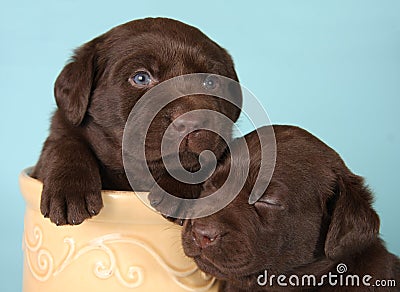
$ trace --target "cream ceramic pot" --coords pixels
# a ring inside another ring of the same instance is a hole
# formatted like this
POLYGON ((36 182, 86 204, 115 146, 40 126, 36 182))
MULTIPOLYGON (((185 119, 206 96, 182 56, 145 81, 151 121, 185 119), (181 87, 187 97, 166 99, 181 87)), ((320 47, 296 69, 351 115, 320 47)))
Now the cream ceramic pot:
POLYGON ((198 269, 192 260, 183 254, 180 238, 180 227, 169 222, 143 204, 134 192, 102 191, 104 206, 99 215, 76 226, 57 226, 44 218, 39 209, 42 183, 28 175, 29 169, 22 172, 19 178, 20 188, 26 202, 23 245, 24 259, 23 292, 55 292, 86 291, 107 292, 144 291, 218 291, 218 284, 214 278, 207 276, 198 269))

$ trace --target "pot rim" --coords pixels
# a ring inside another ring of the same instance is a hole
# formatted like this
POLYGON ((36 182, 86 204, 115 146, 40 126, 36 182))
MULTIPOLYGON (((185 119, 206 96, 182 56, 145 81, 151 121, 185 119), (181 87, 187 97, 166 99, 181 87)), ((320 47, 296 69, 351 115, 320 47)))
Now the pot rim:
MULTIPOLYGON (((161 214, 154 209, 150 207, 150 204, 145 204, 142 200, 147 200, 148 192, 121 191, 109 190, 102 190, 103 207, 99 214, 83 222, 82 224, 89 222, 100 222, 132 224, 166 224, 170 225, 171 223, 161 216, 161 214)), ((20 189, 26 203, 26 207, 35 211, 40 212, 40 199, 43 187, 43 183, 29 175, 32 171, 33 167, 23 169, 19 176, 19 183, 20 189)))

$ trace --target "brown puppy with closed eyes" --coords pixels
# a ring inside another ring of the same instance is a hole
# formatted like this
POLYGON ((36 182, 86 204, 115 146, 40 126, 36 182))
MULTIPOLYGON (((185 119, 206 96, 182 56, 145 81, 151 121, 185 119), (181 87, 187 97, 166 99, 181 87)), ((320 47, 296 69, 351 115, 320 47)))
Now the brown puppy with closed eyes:
MULTIPOLYGON (((400 261, 396 256, 388 252, 379 236, 379 219, 372 207, 372 195, 361 178, 350 171, 336 152, 305 130, 291 126, 274 126, 276 141, 276 163, 272 178, 266 190, 260 190, 261 197, 253 204, 249 204, 249 195, 260 191, 253 188, 257 175, 261 170, 261 179, 271 166, 267 164, 266 169, 260 169, 260 145, 257 133, 253 132, 244 137, 250 154, 250 168, 246 183, 236 198, 222 210, 210 216, 185 222, 182 234, 182 240, 185 254, 193 258, 202 270, 223 280, 220 291, 399 291, 400 279, 400 261), (359 287, 351 286, 351 278, 346 279, 345 275, 359 275, 359 287), (314 275, 316 280, 315 285, 306 278, 305 286, 301 287, 301 280, 303 275, 314 275), (291 275, 297 275, 300 280, 298 287, 292 277, 292 286, 288 280, 291 275), (375 280, 384 280, 389 287, 377 287, 375 280), (335 285, 328 282, 330 273, 337 276, 335 285), (343 286, 339 284, 339 275, 343 276, 343 286), (348 271, 341 270, 345 264, 348 271)), ((205 182, 201 197, 211 193, 222 186, 230 170, 230 155, 219 165, 210 179, 205 182)), ((273 144, 264 146, 266 153, 271 153, 275 148, 273 144)), ((231 144, 231 149, 245 146, 236 140, 231 144)), ((266 133, 267 127, 260 129, 261 133, 266 133)), ((242 161, 243 168, 247 161, 242 161)))
MULTIPOLYGON (((50 133, 45 143, 39 160, 33 171, 32 176, 43 181, 43 190, 41 200, 41 212, 57 225, 70 224, 79 224, 86 219, 98 213, 102 207, 101 189, 131 190, 123 167, 122 144, 124 128, 129 114, 134 106, 145 93, 159 83, 179 75, 194 73, 210 73, 209 78, 203 82, 209 85, 219 81, 213 74, 225 76, 237 81, 237 77, 231 57, 227 52, 197 29, 178 21, 162 18, 148 18, 129 22, 114 28, 77 49, 70 63, 65 66, 55 82, 55 96, 58 108, 52 119, 50 133)), ((137 161, 137 170, 132 174, 137 186, 143 190, 148 190, 152 187, 151 182, 144 180, 142 176, 143 167, 147 163, 154 178, 174 187, 170 192, 180 196, 180 185, 167 176, 162 159, 160 150, 163 133, 173 120, 188 112, 199 109, 212 110, 223 114, 235 122, 240 114, 241 95, 237 94, 236 105, 211 95, 203 96, 195 95, 182 97, 170 103, 158 113, 147 132, 146 141, 146 161, 137 161)), ((192 131, 195 126, 215 122, 206 116, 200 117, 187 117, 180 120, 182 124, 172 132, 173 139, 185 138, 179 150, 179 154, 183 167, 190 171, 196 171, 200 166, 198 161, 199 153, 205 150, 211 150, 217 158, 222 154, 226 145, 218 135, 206 130, 192 131)), ((199 194, 200 186, 196 185, 182 192, 190 197, 195 197, 199 194)), ((222 133, 231 134, 231 127, 217 125, 222 133)), ((146 125, 138 124, 134 126, 140 129, 146 125)))

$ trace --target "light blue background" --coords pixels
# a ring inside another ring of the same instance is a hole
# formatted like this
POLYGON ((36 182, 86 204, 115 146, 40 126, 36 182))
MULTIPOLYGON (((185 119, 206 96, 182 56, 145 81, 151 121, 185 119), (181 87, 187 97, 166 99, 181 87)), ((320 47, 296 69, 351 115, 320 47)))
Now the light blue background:
POLYGON ((311 131, 339 152, 353 171, 365 177, 377 196, 375 206, 381 218, 381 233, 391 251, 400 255, 400 197, 398 193, 400 150, 400 1, 218 1, 117 1, 69 1, 2 1, 0 16, 0 39, 1 155, 0 177, 2 188, 0 253, 0 291, 19 291, 21 287, 22 254, 21 250, 24 204, 18 189, 17 176, 23 168, 35 164, 48 131, 50 116, 55 107, 52 91, 54 81, 74 48, 116 25, 138 18, 149 16, 168 16, 196 26, 228 50, 233 56, 241 82, 261 99, 273 123, 297 124, 311 131))

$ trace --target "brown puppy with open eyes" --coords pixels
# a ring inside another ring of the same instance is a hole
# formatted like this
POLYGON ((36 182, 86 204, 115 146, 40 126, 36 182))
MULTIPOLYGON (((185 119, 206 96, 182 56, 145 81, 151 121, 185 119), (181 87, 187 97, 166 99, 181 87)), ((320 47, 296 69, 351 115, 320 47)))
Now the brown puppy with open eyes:
MULTIPOLYGON (((260 190, 261 197, 253 204, 249 204, 249 195, 260 191, 253 188, 257 176, 260 170, 260 142, 256 131, 244 136, 250 155, 250 168, 246 183, 236 198, 230 204, 220 211, 207 217, 186 221, 182 233, 182 240, 185 253, 194 259, 200 269, 223 280, 220 291, 399 291, 400 279, 400 261, 396 256, 388 252, 379 236, 379 219, 372 207, 372 195, 361 178, 350 171, 336 152, 305 130, 291 126, 273 126, 276 139, 276 163, 271 180, 266 190, 260 190), (350 286, 357 279, 345 278, 346 275, 359 275, 359 287, 350 286), (305 286, 301 286, 302 276, 313 275, 317 284, 306 278, 305 286), (376 280, 384 280, 389 287, 376 287, 376 280), (288 282, 291 275, 297 275, 300 280, 298 287, 295 278, 288 282), (329 282, 329 274, 338 275, 329 282), (344 277, 341 287, 339 275, 344 277), (347 271, 341 270, 346 264, 347 271)), ((212 193, 223 184, 230 170, 231 156, 228 157, 219 165, 210 179, 205 182, 201 197, 212 193)), ((275 148, 273 144, 264 146, 265 153, 273 152, 275 148)), ((261 180, 272 166, 267 165, 261 171, 261 180)), ((242 147, 247 147, 235 140, 229 148, 242 147)), ((268 127, 259 129, 261 133, 265 133, 268 127)), ((247 162, 242 160, 243 167, 247 162)))
MULTIPOLYGON (((70 63, 65 66, 55 82, 55 96, 58 108, 52 119, 50 133, 44 145, 40 158, 31 175, 43 181, 43 190, 41 200, 41 212, 57 225, 70 224, 79 224, 99 212, 102 207, 101 189, 131 190, 124 170, 122 154, 122 141, 125 124, 129 114, 136 103, 149 89, 162 82, 179 75, 194 73, 207 73, 225 76, 237 81, 237 77, 231 57, 227 52, 197 29, 178 21, 162 18, 147 18, 129 22, 114 28, 77 49, 70 63)), ((188 112, 199 109, 206 109, 219 112, 235 122, 240 114, 241 95, 237 94, 236 105, 212 96, 185 96, 174 101, 160 111, 153 121, 147 133, 146 144, 146 161, 137 161, 138 168, 133 175, 137 186, 143 190, 149 190, 152 184, 142 178, 142 170, 146 162, 155 179, 176 187, 169 192, 175 193, 179 192, 179 184, 173 184, 167 175, 161 158, 160 145, 163 133, 173 120, 188 112)), ((198 155, 205 150, 211 150, 218 157, 222 154, 226 145, 218 135, 206 130, 201 130, 191 133, 193 127, 207 123, 214 123, 206 117, 189 117, 181 120, 182 126, 174 128, 173 139, 186 138, 179 149, 179 153, 183 167, 190 171, 195 171, 199 168, 198 155)), ((200 187, 196 185, 183 193, 192 197, 199 195, 200 187)), ((221 126, 221 132, 230 134, 232 128, 221 126)), ((209 84, 215 81, 211 78, 204 83, 209 84)), ((145 126, 137 123, 138 128, 145 126)))

